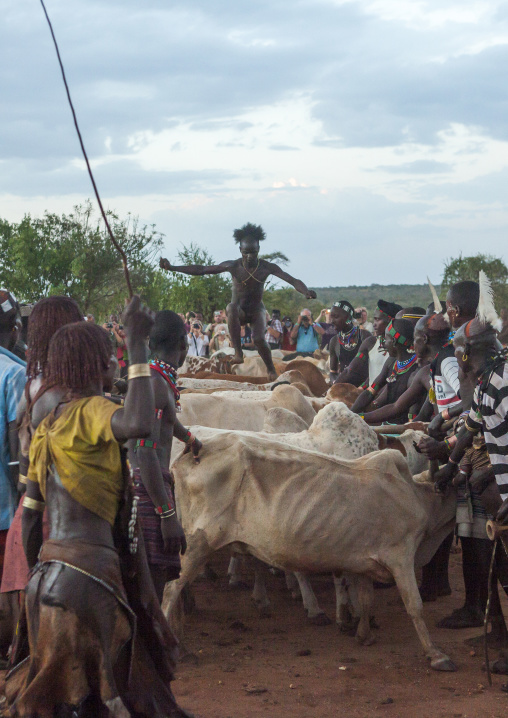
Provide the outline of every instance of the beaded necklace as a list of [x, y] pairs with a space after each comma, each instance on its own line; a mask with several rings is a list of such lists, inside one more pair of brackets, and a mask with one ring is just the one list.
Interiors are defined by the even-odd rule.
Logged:
[[177, 380], [177, 369], [172, 365], [157, 358], [156, 358], [149, 361], [149, 365], [165, 379], [169, 385], [175, 397], [176, 411], [181, 413], [180, 394], [176, 384]]
[[395, 361], [390, 375], [386, 381], [389, 385], [390, 384], [396, 381], [398, 376], [405, 374], [413, 368], [417, 362], [418, 358], [416, 354], [414, 356], [407, 360], [403, 362]]
[[[339, 343], [346, 349], [351, 349], [356, 348], [359, 342], [359, 330], [358, 326], [354, 326], [347, 335], [341, 332], [337, 334], [337, 338]], [[358, 336], [353, 339], [353, 335], [358, 332]]]
[[397, 375], [405, 373], [417, 362], [417, 356], [416, 354], [402, 363], [397, 360], [394, 366], [394, 371]]

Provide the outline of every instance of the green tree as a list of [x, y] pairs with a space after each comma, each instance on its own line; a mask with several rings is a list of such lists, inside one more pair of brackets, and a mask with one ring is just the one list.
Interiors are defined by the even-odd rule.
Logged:
[[[122, 309], [126, 292], [121, 260], [110, 240], [100, 219], [96, 221], [91, 203], [76, 207], [71, 214], [61, 216], [46, 212], [43, 218], [34, 218], [27, 214], [19, 224], [10, 224], [4, 220], [0, 220], [0, 282], [14, 291], [21, 301], [34, 302], [45, 295], [65, 294], [74, 298], [84, 312], [91, 312], [103, 316], [110, 311]], [[140, 225], [137, 219], [130, 216], [124, 221], [109, 211], [108, 216], [114, 235], [127, 254], [133, 289], [141, 294], [147, 301], [160, 290], [161, 279], [156, 279], [155, 260], [163, 244], [162, 235], [152, 226]]]
[[479, 271], [483, 270], [491, 280], [495, 298], [498, 309], [508, 307], [508, 289], [507, 285], [508, 275], [508, 269], [502, 259], [489, 255], [480, 253], [474, 256], [464, 257], [461, 255], [455, 259], [446, 260], [443, 276], [442, 287], [447, 290], [450, 286], [459, 281], [469, 280], [478, 281]]
[[[206, 319], [211, 320], [213, 311], [217, 309], [224, 309], [231, 300], [231, 280], [228, 274], [214, 275], [207, 275], [199, 277], [193, 277], [175, 272], [171, 277], [171, 287], [168, 301], [173, 311], [185, 313], [190, 310], [197, 312], [201, 312]], [[196, 264], [207, 266], [215, 264], [213, 257], [204, 249], [192, 243], [183, 247], [178, 253], [178, 258], [183, 265]]]

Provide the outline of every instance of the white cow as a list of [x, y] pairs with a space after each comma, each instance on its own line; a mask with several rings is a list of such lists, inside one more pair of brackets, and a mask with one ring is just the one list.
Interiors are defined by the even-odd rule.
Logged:
[[244, 392], [219, 392], [212, 394], [183, 394], [181, 398], [182, 413], [178, 417], [184, 426], [198, 425], [226, 429], [238, 429], [254, 431], [261, 431], [264, 424], [266, 412], [270, 409], [276, 407], [285, 408], [300, 416], [309, 426], [316, 414], [309, 400], [296, 388], [290, 385], [282, 385], [277, 387], [271, 392], [248, 392], [250, 397], [241, 396]]
[[355, 574], [361, 617], [357, 635], [362, 643], [371, 641], [370, 616], [373, 597], [372, 580], [388, 581], [393, 577], [432, 667], [437, 670], [455, 670], [453, 663], [432, 643], [423, 619], [422, 604], [415, 577], [415, 559], [420, 566], [429, 560], [454, 523], [456, 498], [438, 496], [430, 485], [414, 482], [402, 454], [392, 450], [378, 451], [352, 461], [342, 460], [286, 445], [280, 441], [241, 432], [219, 432], [204, 444], [200, 465], [196, 465], [188, 455], [183, 456], [173, 465], [181, 519], [188, 541], [188, 549], [182, 560], [182, 573], [179, 579], [167, 585], [163, 608], [169, 617], [183, 587], [193, 580], [212, 553], [228, 545], [285, 571], [338, 573], [344, 571]]

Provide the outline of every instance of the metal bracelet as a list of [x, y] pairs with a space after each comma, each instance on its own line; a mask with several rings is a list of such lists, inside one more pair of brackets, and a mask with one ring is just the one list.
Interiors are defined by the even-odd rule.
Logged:
[[151, 377], [151, 373], [150, 366], [147, 362], [142, 364], [133, 364], [128, 367], [128, 379], [131, 380], [137, 378], [147, 377]]

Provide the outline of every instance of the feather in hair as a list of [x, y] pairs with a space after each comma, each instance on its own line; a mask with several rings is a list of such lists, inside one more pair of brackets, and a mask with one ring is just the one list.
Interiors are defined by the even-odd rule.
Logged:
[[432, 297], [434, 304], [434, 312], [437, 313], [441, 313], [442, 309], [441, 301], [440, 301], [436, 290], [434, 286], [430, 280], [428, 276], [427, 278]]
[[502, 323], [497, 314], [494, 303], [494, 299], [491, 281], [483, 270], [480, 270], [479, 275], [479, 281], [480, 293], [477, 311], [477, 319], [483, 324], [489, 324], [497, 331], [501, 331], [502, 327]]

